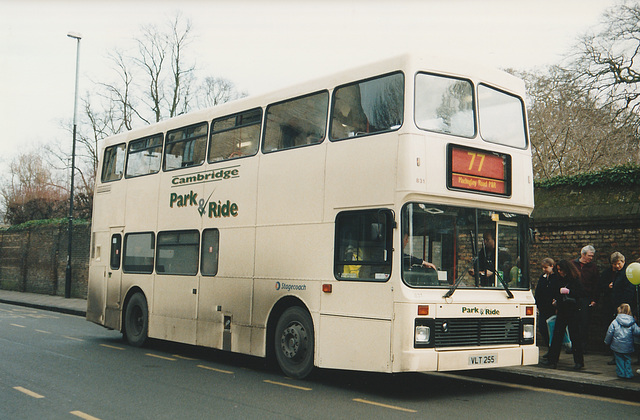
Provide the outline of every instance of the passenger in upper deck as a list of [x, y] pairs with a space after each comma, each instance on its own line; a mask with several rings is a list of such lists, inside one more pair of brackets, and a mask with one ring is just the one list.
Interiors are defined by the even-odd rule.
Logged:
[[362, 108], [361, 102], [360, 87], [357, 85], [348, 86], [338, 89], [335, 94], [334, 105], [334, 111], [332, 124], [331, 137], [335, 139], [351, 137], [355, 136], [359, 133], [367, 132], [367, 117]]

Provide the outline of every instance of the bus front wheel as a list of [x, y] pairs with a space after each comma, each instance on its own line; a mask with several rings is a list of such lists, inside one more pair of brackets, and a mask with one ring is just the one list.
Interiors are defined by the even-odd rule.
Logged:
[[148, 308], [146, 298], [140, 293], [135, 293], [130, 299], [127, 304], [125, 313], [124, 334], [129, 344], [136, 347], [142, 346], [145, 342], [147, 338], [148, 328]]
[[313, 323], [310, 315], [305, 309], [295, 306], [285, 310], [280, 317], [277, 323], [275, 333], [275, 355], [278, 363], [281, 369], [287, 376], [298, 379], [304, 378], [310, 373], [314, 366], [314, 338]]

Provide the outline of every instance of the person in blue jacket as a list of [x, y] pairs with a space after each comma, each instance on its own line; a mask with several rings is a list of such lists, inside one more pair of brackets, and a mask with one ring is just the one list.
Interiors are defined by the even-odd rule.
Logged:
[[634, 351], [634, 336], [640, 336], [640, 328], [631, 314], [631, 310], [630, 305], [623, 303], [617, 309], [618, 314], [615, 319], [611, 323], [607, 331], [604, 342], [609, 345], [614, 354], [616, 362], [616, 373], [618, 377], [628, 379], [633, 378], [633, 370], [631, 366], [631, 356]]

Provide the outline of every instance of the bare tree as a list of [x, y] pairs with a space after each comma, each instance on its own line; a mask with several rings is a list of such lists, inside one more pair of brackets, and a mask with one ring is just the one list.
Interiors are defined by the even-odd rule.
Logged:
[[561, 175], [572, 175], [601, 169], [626, 163], [640, 163], [638, 156], [638, 140], [633, 127], [620, 121], [619, 116], [621, 111], [612, 104], [602, 104], [594, 97], [585, 91], [573, 74], [557, 66], [552, 66], [544, 73], [519, 73], [525, 80], [530, 101], [529, 112], [529, 121], [535, 179], [539, 180]]
[[62, 187], [63, 183], [57, 178], [41, 155], [43, 149], [34, 149], [34, 151], [25, 152], [19, 155], [10, 163], [8, 172], [0, 190], [0, 194], [5, 210], [5, 221], [11, 224], [19, 224], [29, 220], [45, 219], [65, 216], [66, 208], [65, 204], [69, 191]]
[[[577, 54], [572, 58], [571, 67], [580, 84], [601, 103], [615, 107], [623, 118], [640, 115], [640, 68], [638, 62], [640, 58], [640, 2], [624, 0], [605, 12], [602, 21], [602, 25], [595, 31], [584, 36], [581, 40]], [[637, 119], [633, 123], [638, 123]]]
[[197, 96], [197, 103], [199, 108], [206, 108], [211, 107], [247, 96], [246, 92], [238, 92], [234, 83], [230, 80], [225, 78], [209, 76], [205, 78], [203, 83]]

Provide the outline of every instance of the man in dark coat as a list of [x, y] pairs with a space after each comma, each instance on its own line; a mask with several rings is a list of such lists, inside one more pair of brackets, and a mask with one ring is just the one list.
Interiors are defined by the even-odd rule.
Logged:
[[586, 353], [588, 338], [589, 326], [594, 308], [597, 302], [600, 289], [600, 274], [596, 265], [593, 261], [595, 254], [595, 248], [591, 245], [587, 245], [581, 249], [581, 256], [577, 259], [572, 261], [575, 267], [579, 270], [581, 283], [586, 294], [586, 298], [577, 304], [581, 306], [579, 325], [580, 323], [580, 335], [582, 342], [582, 350]]

